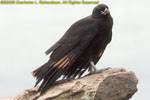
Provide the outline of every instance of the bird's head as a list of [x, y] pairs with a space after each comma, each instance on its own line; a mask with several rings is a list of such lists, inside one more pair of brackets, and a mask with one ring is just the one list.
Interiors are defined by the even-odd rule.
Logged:
[[109, 9], [107, 5], [103, 4], [99, 4], [101, 5], [97, 5], [93, 10], [92, 16], [94, 17], [98, 17], [110, 15]]

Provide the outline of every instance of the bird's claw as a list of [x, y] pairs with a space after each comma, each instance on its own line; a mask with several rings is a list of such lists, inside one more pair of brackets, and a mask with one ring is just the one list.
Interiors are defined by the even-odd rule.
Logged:
[[[111, 67], [107, 67], [109, 68], [105, 68], [98, 70], [90, 71], [89, 75], [90, 74], [91, 75], [92, 74], [101, 73], [107, 70], [112, 69]], [[89, 68], [89, 70], [90, 70], [90, 69]]]

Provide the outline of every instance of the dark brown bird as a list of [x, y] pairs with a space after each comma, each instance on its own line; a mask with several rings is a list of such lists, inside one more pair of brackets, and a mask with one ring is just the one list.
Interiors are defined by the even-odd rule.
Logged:
[[47, 50], [46, 52], [47, 56], [50, 52], [51, 53], [49, 61], [34, 71], [33, 72], [33, 76], [36, 77], [37, 83], [36, 81], [35, 87], [41, 80], [42, 82], [38, 91], [42, 92], [43, 93], [56, 82], [56, 80], [62, 76], [65, 78], [63, 79], [72, 78], [78, 78], [88, 69], [89, 69], [91, 73], [97, 71], [94, 65], [98, 62], [102, 55], [107, 45], [111, 40], [112, 36], [112, 32], [113, 20], [110, 14], [108, 6], [104, 4], [100, 4], [93, 9], [92, 15], [91, 15], [80, 20], [73, 24], [67, 31], [59, 41], [55, 43], [52, 47]]

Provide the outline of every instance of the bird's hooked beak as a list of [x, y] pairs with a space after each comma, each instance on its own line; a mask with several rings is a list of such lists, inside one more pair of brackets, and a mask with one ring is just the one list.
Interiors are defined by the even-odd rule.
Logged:
[[104, 11], [101, 11], [102, 16], [103, 15], [107, 15], [109, 13], [109, 9], [107, 8], [106, 7]]

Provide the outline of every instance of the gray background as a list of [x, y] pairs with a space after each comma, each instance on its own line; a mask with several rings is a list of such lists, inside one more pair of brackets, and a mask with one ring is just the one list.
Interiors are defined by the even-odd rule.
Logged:
[[[72, 23], [80, 19], [91, 14], [92, 10], [96, 5], [74, 5], [76, 6], [68, 5], [0, 5], [0, 97], [16, 95], [25, 89], [32, 88], [36, 80], [32, 77], [31, 73], [34, 69], [38, 67], [44, 63], [48, 60], [48, 56], [45, 56], [44, 52], [62, 36]], [[148, 0], [100, 0], [100, 3], [104, 3], [108, 4], [112, 15], [114, 19], [113, 35], [113, 39], [107, 48], [101, 60], [97, 65], [98, 68], [111, 67], [125, 67], [129, 71], [134, 71], [138, 78], [139, 78], [138, 91], [131, 100], [148, 100], [149, 96], [150, 84], [150, 74], [149, 70], [150, 70], [149, 64], [150, 60], [150, 42], [149, 38], [150, 28], [150, 19], [149, 21], [150, 15], [149, 7], [150, 1]]]

